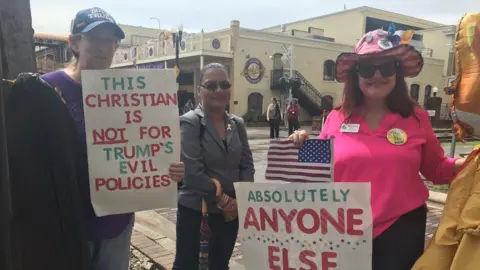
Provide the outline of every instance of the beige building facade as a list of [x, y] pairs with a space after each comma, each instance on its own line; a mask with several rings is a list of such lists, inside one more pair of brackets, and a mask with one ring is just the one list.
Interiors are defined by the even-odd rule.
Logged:
[[[386, 29], [391, 22], [396, 23], [399, 30], [415, 29], [417, 33], [411, 43], [424, 55], [425, 65], [419, 77], [408, 79], [411, 96], [421, 104], [438, 89], [437, 96], [443, 97], [444, 103], [449, 102], [443, 95], [443, 88], [452, 74], [453, 56], [450, 48], [453, 43], [454, 27], [368, 7], [362, 7], [259, 30], [242, 28], [239, 21], [232, 21], [229, 28], [207, 33], [185, 36], [180, 47], [180, 68], [182, 72], [180, 81], [179, 104], [185, 103], [189, 98], [194, 98], [195, 85], [199, 84], [201, 66], [211, 62], [220, 62], [228, 68], [230, 79], [233, 84], [230, 112], [242, 116], [250, 115], [254, 118], [261, 118], [273, 96], [280, 100], [284, 106], [289, 91], [280, 83], [280, 78], [287, 76], [298, 78], [301, 85], [293, 89], [293, 96], [298, 99], [302, 109], [301, 120], [308, 121], [314, 116], [321, 116], [322, 110], [337, 105], [341, 102], [343, 84], [334, 81], [334, 63], [339, 53], [353, 51], [354, 46], [365, 32], [381, 28]], [[173, 40], [170, 38], [166, 40], [151, 40], [142, 45], [123, 46], [118, 50], [113, 64], [113, 68], [170, 68], [174, 67], [175, 51]]]

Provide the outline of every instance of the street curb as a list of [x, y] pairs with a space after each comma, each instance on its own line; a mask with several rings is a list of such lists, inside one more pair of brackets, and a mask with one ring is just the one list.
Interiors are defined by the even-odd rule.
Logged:
[[447, 194], [445, 193], [437, 192], [433, 191], [429, 191], [430, 194], [428, 200], [429, 201], [440, 204], [444, 205], [446, 201], [447, 197]]

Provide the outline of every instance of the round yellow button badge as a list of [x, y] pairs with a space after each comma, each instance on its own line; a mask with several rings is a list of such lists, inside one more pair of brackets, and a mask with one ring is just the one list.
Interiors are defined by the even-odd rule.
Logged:
[[391, 144], [396, 145], [402, 145], [406, 143], [408, 138], [407, 139], [407, 135], [404, 131], [400, 129], [395, 128], [390, 130], [389, 130], [387, 134], [387, 139]]

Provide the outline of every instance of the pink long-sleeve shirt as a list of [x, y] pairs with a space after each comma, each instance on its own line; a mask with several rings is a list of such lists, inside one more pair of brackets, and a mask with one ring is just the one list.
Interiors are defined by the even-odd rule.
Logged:
[[[455, 159], [444, 157], [444, 151], [434, 133], [426, 111], [417, 107], [412, 115], [407, 118], [395, 113], [388, 114], [381, 124], [372, 132], [361, 116], [354, 114], [346, 121], [343, 113], [337, 110], [332, 111], [328, 117], [319, 138], [329, 138], [334, 135], [334, 182], [371, 182], [371, 203], [373, 218], [373, 234], [374, 238], [386, 230], [401, 216], [425, 204], [429, 194], [428, 190], [419, 175], [419, 171], [430, 181], [436, 184], [448, 184], [454, 178], [454, 167]], [[407, 135], [407, 142], [402, 145], [393, 145], [387, 139], [387, 132], [394, 128], [402, 129]], [[340, 132], [340, 127], [344, 122], [350, 124], [360, 124], [359, 129], [357, 133]]]

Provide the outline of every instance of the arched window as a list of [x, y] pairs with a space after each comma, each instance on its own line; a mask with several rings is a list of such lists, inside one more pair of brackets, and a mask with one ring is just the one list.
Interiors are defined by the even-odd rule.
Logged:
[[324, 80], [329, 81], [334, 81], [335, 67], [335, 62], [332, 60], [328, 60], [324, 62], [324, 70], [323, 74], [324, 76]]
[[273, 69], [276, 70], [282, 70], [284, 65], [283, 64], [282, 58], [282, 54], [278, 53], [276, 53], [272, 56], [273, 64]]
[[417, 102], [418, 102], [419, 96], [419, 85], [417, 84], [412, 84], [410, 90], [410, 95], [413, 100]]
[[430, 97], [431, 97], [432, 91], [432, 87], [431, 85], [427, 85], [425, 88], [424, 98], [424, 102], [425, 104]]

